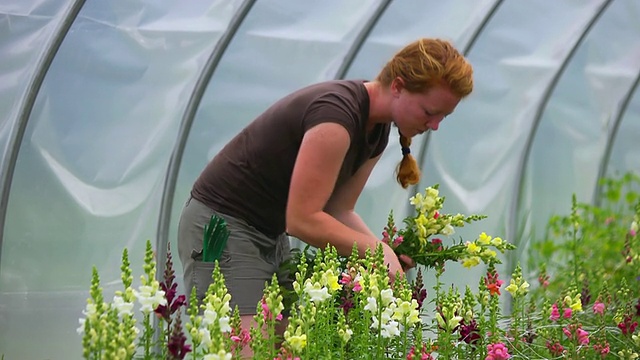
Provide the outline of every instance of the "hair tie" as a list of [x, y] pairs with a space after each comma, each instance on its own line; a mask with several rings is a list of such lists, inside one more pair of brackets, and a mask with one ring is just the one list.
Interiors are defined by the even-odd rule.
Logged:
[[402, 155], [405, 156], [409, 154], [411, 153], [409, 152], [411, 152], [409, 147], [402, 147]]

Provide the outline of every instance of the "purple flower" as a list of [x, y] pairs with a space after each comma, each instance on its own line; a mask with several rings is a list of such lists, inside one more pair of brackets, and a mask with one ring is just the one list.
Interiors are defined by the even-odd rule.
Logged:
[[174, 360], [180, 359], [184, 359], [187, 353], [191, 352], [191, 346], [185, 343], [187, 339], [182, 330], [181, 322], [180, 317], [180, 312], [179, 310], [174, 324], [167, 346], [170, 356], [169, 359]]
[[473, 318], [467, 325], [464, 319], [460, 321], [459, 333], [460, 331], [460, 340], [472, 345], [476, 345], [481, 338], [478, 327], [477, 322]]

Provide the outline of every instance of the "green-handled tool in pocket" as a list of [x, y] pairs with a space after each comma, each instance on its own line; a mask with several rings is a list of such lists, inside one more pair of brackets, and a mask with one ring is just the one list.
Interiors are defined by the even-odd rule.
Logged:
[[226, 220], [214, 214], [211, 218], [208, 225], [207, 223], [204, 227], [203, 247], [202, 258], [202, 262], [213, 262], [220, 259], [223, 250], [227, 242], [230, 232], [227, 228]]

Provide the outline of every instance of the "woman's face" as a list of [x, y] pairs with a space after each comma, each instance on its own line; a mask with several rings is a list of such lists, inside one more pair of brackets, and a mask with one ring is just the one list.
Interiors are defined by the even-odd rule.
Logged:
[[453, 112], [460, 100], [460, 98], [451, 92], [447, 86], [437, 86], [428, 90], [423, 93], [411, 93], [402, 86], [401, 80], [398, 79], [392, 83], [392, 93], [394, 96], [394, 100], [392, 104], [392, 118], [402, 134], [407, 137], [412, 137], [429, 130], [433, 131], [437, 130], [441, 121], [448, 115]]

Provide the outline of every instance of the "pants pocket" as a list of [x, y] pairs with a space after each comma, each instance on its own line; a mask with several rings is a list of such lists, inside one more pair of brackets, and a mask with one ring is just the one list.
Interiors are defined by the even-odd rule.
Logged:
[[[197, 298], [199, 303], [201, 303], [205, 296], [208, 288], [212, 281], [212, 274], [215, 266], [215, 262], [210, 262], [194, 261], [193, 265], [192, 278], [192, 285], [196, 288], [196, 292]], [[188, 290], [189, 295], [192, 291]]]

